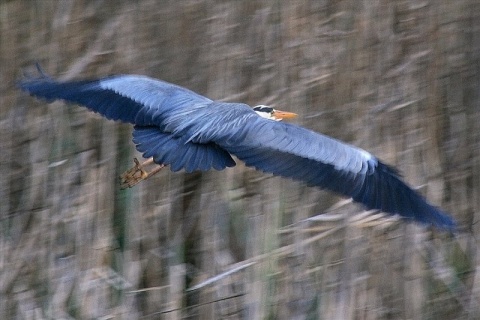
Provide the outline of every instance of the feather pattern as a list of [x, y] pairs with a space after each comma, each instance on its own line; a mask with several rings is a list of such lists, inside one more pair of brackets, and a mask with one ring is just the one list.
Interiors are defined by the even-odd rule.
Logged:
[[[186, 172], [192, 172], [196, 170], [206, 171], [211, 169], [222, 170], [226, 168], [235, 166], [235, 161], [231, 158], [230, 154], [213, 143], [202, 144], [198, 144], [191, 142], [185, 143], [179, 138], [174, 137], [173, 135], [162, 132], [155, 127], [147, 127], [135, 126], [133, 133], [133, 141], [136, 145], [137, 150], [142, 153], [145, 158], [153, 157], [155, 162], [160, 164], [171, 165], [172, 171], [178, 171], [184, 168]], [[197, 159], [203, 159], [206, 161], [197, 162]]]
[[60, 99], [81, 105], [110, 119], [134, 124], [133, 140], [137, 148], [146, 158], [153, 157], [156, 163], [170, 165], [172, 172], [184, 169], [188, 172], [197, 170], [222, 169], [236, 165], [230, 154], [235, 155], [247, 165], [261, 171], [305, 182], [309, 185], [327, 189], [348, 197], [370, 209], [375, 209], [450, 230], [455, 230], [455, 222], [446, 213], [431, 205], [418, 193], [403, 182], [397, 171], [381, 162], [369, 153], [361, 149], [326, 136], [289, 123], [272, 121], [258, 116], [247, 104], [216, 102], [181, 87], [144, 76], [126, 75], [113, 76], [97, 80], [60, 82], [43, 75], [37, 78], [25, 79], [18, 84], [21, 89], [49, 101]]

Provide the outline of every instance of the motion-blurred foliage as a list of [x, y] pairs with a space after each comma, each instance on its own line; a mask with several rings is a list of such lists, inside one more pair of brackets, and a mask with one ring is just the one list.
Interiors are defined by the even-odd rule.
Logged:
[[[17, 1], [0, 1], [0, 171], [3, 177], [0, 189], [0, 319], [74, 318], [325, 319], [472, 319], [480, 318], [477, 235], [480, 204], [480, 2], [472, 0], [418, 2], [413, 0], [357, 1], [201, 1]], [[48, 72], [63, 79], [98, 77], [114, 73], [141, 73], [179, 84], [215, 99], [270, 105], [301, 114], [299, 124], [365, 148], [401, 170], [411, 185], [416, 186], [435, 204], [452, 213], [465, 231], [454, 237], [369, 211], [331, 194], [245, 168], [241, 163], [229, 171], [189, 174], [165, 172], [127, 192], [118, 188], [118, 175], [133, 164], [134, 151], [128, 126], [107, 121], [79, 107], [36, 101], [15, 89], [15, 82], [35, 62], [40, 62]]]

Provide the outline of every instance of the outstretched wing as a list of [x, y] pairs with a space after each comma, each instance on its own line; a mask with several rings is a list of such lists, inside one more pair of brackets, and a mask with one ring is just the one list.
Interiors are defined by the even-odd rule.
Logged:
[[[382, 163], [365, 151], [328, 137], [288, 123], [276, 122], [258, 117], [247, 105], [214, 102], [189, 90], [161, 81], [142, 76], [119, 75], [97, 80], [87, 81], [58, 82], [46, 76], [20, 81], [20, 87], [34, 95], [49, 100], [59, 99], [80, 104], [111, 119], [132, 123], [144, 127], [155, 126], [160, 140], [166, 143], [165, 148], [155, 143], [150, 128], [136, 132], [138, 148], [148, 156], [152, 155], [159, 161], [171, 161], [172, 166], [194, 170], [205, 168], [196, 161], [185, 161], [179, 152], [174, 156], [167, 157], [168, 150], [182, 150], [186, 156], [201, 155], [208, 163], [205, 167], [223, 168], [234, 164], [224, 151], [234, 154], [248, 165], [262, 171], [298, 180], [339, 193], [365, 205], [368, 209], [376, 209], [451, 230], [455, 227], [453, 220], [439, 209], [427, 203], [425, 199], [403, 182], [396, 171]], [[208, 149], [201, 145], [215, 146]], [[210, 157], [215, 157], [215, 161], [209, 162]]]
[[[59, 99], [85, 106], [89, 109], [102, 115], [109, 119], [128, 122], [136, 125], [133, 134], [133, 139], [138, 150], [147, 158], [153, 157], [156, 162], [169, 165], [174, 172], [184, 168], [188, 173], [195, 170], [208, 170], [212, 168], [219, 170], [236, 165], [229, 153], [208, 141], [204, 143], [196, 143], [187, 141], [183, 138], [181, 129], [188, 119], [196, 119], [201, 115], [209, 112], [199, 112], [209, 108], [213, 101], [184, 88], [163, 81], [136, 75], [119, 75], [96, 80], [73, 81], [59, 82], [42, 73], [40, 77], [23, 79], [19, 84], [20, 88], [35, 96], [43, 98], [49, 101]], [[245, 109], [250, 110], [246, 105]]]
[[[327, 189], [348, 197], [352, 197], [354, 201], [364, 204], [368, 209], [378, 209], [387, 213], [396, 214], [425, 223], [452, 230], [456, 224], [450, 217], [439, 209], [427, 203], [423, 197], [402, 181], [397, 171], [383, 163], [366, 151], [292, 124], [264, 119], [249, 112], [243, 111], [243, 106], [228, 104], [235, 117], [217, 116], [229, 120], [221, 127], [206, 125], [192, 126], [183, 134], [190, 135], [192, 142], [208, 140], [214, 142], [222, 148], [235, 155], [247, 165], [262, 171], [305, 182], [309, 185]], [[210, 107], [209, 124], [218, 123], [220, 119], [215, 119], [215, 108], [226, 108], [220, 104], [215, 104]]]
[[109, 119], [121, 121], [143, 126], [157, 125], [162, 122], [164, 117], [203, 108], [213, 101], [182, 87], [144, 76], [132, 75], [118, 75], [95, 80], [60, 82], [44, 75], [36, 78], [28, 78], [19, 82], [19, 87], [33, 95], [50, 101], [60, 99], [85, 106], [92, 111], [99, 113]]

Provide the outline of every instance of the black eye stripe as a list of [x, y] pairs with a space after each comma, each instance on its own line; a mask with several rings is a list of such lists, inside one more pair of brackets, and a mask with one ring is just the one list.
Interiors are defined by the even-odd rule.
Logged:
[[253, 108], [255, 112], [256, 111], [270, 113], [274, 112], [273, 111], [273, 108], [271, 107], [262, 106], [258, 106]]

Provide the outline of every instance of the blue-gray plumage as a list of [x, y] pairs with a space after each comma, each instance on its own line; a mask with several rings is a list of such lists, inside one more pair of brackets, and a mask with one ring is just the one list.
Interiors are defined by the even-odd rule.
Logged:
[[96, 80], [59, 82], [43, 74], [39, 77], [25, 79], [19, 83], [21, 89], [49, 101], [60, 99], [82, 105], [110, 119], [134, 124], [133, 139], [137, 149], [146, 158], [153, 157], [155, 163], [169, 165], [172, 171], [184, 169], [188, 172], [197, 170], [222, 169], [236, 165], [231, 153], [248, 165], [265, 172], [305, 182], [309, 185], [327, 189], [351, 198], [371, 209], [377, 209], [449, 230], [455, 230], [455, 223], [446, 213], [427, 203], [425, 199], [402, 181], [397, 171], [383, 163], [366, 151], [293, 124], [270, 120], [274, 108], [260, 106], [255, 110], [244, 104], [213, 101], [184, 88], [162, 81], [138, 75], [118, 75]]

